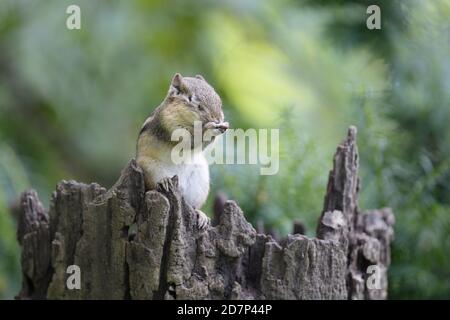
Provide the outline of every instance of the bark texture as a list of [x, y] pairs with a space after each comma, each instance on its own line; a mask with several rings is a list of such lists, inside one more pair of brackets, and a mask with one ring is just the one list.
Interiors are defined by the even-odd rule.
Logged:
[[[163, 181], [156, 190], [146, 192], [142, 172], [134, 160], [130, 161], [113, 187], [109, 191], [95, 183], [85, 184], [72, 181], [61, 181], [53, 194], [49, 211], [44, 210], [34, 190], [22, 193], [18, 237], [22, 250], [23, 285], [18, 297], [22, 299], [266, 299], [384, 299], [387, 295], [387, 273], [390, 262], [390, 244], [393, 239], [394, 218], [390, 209], [375, 210], [362, 214], [357, 205], [357, 196], [359, 188], [356, 128], [351, 127], [345, 141], [337, 148], [325, 198], [323, 211], [319, 219], [316, 238], [310, 238], [301, 234], [293, 234], [278, 242], [269, 235], [258, 233], [246, 220], [242, 211], [234, 201], [226, 201], [223, 197], [216, 202], [215, 224], [202, 231], [198, 231], [195, 212], [183, 200], [178, 189], [177, 177]], [[81, 271], [81, 288], [69, 290], [66, 284], [69, 275], [66, 268], [71, 265], [78, 265]], [[372, 271], [380, 275], [380, 281], [372, 280]]]

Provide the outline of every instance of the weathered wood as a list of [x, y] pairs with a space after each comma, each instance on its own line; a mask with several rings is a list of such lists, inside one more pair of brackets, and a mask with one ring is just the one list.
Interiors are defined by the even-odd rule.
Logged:
[[[374, 210], [362, 215], [356, 205], [359, 186], [356, 129], [351, 126], [346, 140], [337, 148], [325, 198], [324, 208], [318, 223], [317, 239], [298, 234], [290, 235], [279, 243], [271, 235], [259, 234], [246, 220], [238, 205], [222, 196], [216, 200], [215, 223], [203, 231], [197, 229], [196, 213], [183, 200], [178, 189], [177, 177], [163, 181], [156, 190], [145, 192], [143, 173], [134, 160], [127, 165], [116, 184], [108, 191], [97, 184], [84, 184], [73, 181], [61, 181], [52, 197], [49, 213], [45, 212], [35, 192], [31, 190], [22, 194], [18, 237], [22, 250], [23, 286], [17, 298], [48, 299], [349, 299], [384, 299], [387, 294], [387, 272], [390, 261], [390, 244], [393, 239], [394, 218], [390, 209]], [[81, 271], [81, 289], [69, 290], [66, 285], [68, 265], [78, 265]], [[381, 272], [380, 289], [370, 289], [367, 285], [367, 268], [375, 264]]]

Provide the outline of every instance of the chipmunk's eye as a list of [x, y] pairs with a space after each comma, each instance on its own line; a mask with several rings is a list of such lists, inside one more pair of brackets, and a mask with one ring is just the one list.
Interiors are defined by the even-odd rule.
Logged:
[[173, 87], [175, 90], [174, 94], [176, 95], [180, 95], [181, 93], [181, 88], [178, 86], [173, 86]]

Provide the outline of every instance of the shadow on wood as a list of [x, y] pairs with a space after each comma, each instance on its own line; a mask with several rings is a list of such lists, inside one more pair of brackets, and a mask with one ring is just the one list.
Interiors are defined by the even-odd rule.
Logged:
[[[393, 239], [394, 218], [390, 209], [374, 210], [361, 215], [357, 205], [357, 196], [359, 188], [356, 128], [350, 127], [346, 140], [337, 148], [325, 198], [324, 207], [318, 223], [316, 239], [299, 234], [290, 235], [280, 243], [268, 235], [258, 234], [246, 220], [241, 210], [234, 201], [223, 201], [216, 217], [216, 224], [203, 231], [198, 231], [195, 213], [183, 200], [178, 189], [177, 177], [163, 181], [156, 190], [145, 192], [143, 173], [134, 160], [130, 161], [113, 187], [109, 191], [95, 183], [89, 185], [72, 181], [61, 181], [53, 194], [48, 214], [43, 208], [34, 190], [22, 193], [18, 233], [18, 239], [22, 247], [22, 262], [23, 282], [18, 298], [25, 299], [269, 299], [385, 299], [387, 294], [387, 273], [390, 262], [390, 244]], [[71, 265], [78, 265], [81, 271], [81, 290], [70, 290], [66, 287], [67, 269]]]

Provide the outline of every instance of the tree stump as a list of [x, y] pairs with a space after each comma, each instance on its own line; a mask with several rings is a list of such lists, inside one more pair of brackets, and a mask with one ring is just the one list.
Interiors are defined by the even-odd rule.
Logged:
[[[48, 212], [44, 210], [34, 190], [22, 193], [18, 233], [18, 239], [22, 247], [21, 259], [23, 278], [22, 288], [17, 298], [22, 299], [383, 299], [387, 297], [387, 273], [390, 262], [390, 244], [393, 239], [394, 218], [390, 209], [372, 210], [362, 215], [357, 205], [357, 196], [359, 189], [356, 128], [350, 127], [346, 140], [337, 147], [325, 197], [324, 207], [318, 223], [316, 239], [299, 234], [289, 235], [279, 243], [269, 235], [259, 234], [245, 218], [242, 211], [234, 201], [224, 202], [221, 214], [216, 217], [217, 224], [202, 231], [197, 229], [196, 215], [179, 194], [177, 176], [158, 184], [157, 190], [146, 191], [142, 171], [134, 160], [130, 161], [113, 187], [109, 191], [95, 183], [85, 184], [72, 181], [61, 181], [53, 194]], [[81, 272], [81, 289], [69, 289], [66, 284], [68, 276], [67, 267], [77, 265]], [[373, 265], [379, 279], [371, 286], [368, 282], [373, 275], [367, 271]]]

